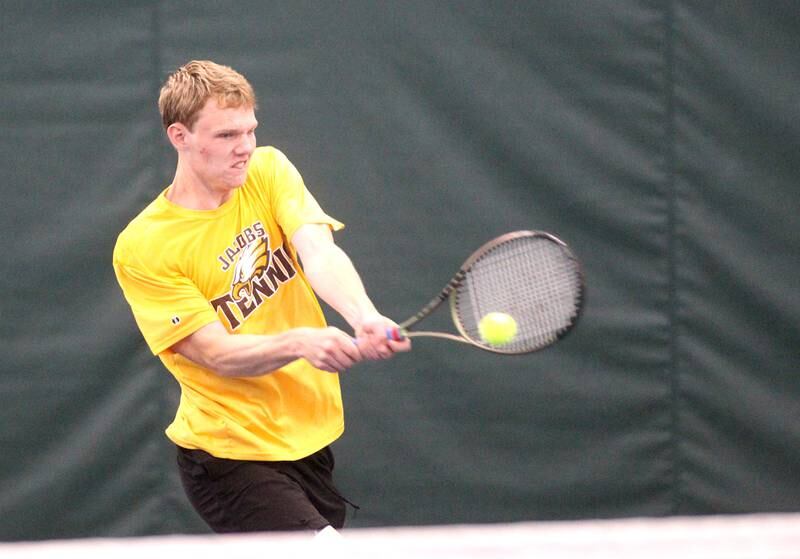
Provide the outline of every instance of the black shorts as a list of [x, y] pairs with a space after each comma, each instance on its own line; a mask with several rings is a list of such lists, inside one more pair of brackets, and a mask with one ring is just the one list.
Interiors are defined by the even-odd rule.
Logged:
[[347, 502], [334, 487], [332, 477], [334, 462], [332, 451], [327, 447], [299, 461], [243, 461], [217, 458], [202, 450], [190, 450], [178, 447], [177, 460], [183, 486], [192, 505], [213, 531], [220, 533], [266, 531], [320, 530], [329, 525], [339, 529], [344, 525]]

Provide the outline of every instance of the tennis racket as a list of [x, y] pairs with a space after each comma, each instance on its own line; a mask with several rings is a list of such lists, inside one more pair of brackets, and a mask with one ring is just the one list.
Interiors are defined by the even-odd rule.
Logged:
[[[417, 313], [394, 328], [387, 329], [387, 338], [401, 340], [407, 337], [435, 337], [466, 343], [491, 352], [507, 354], [524, 354], [544, 349], [564, 337], [576, 324], [583, 305], [585, 287], [581, 266], [567, 244], [553, 235], [542, 231], [518, 231], [505, 234], [484, 244], [469, 257], [443, 290]], [[492, 344], [482, 338], [479, 327], [480, 320], [489, 313], [504, 313], [511, 316], [517, 324], [516, 333], [509, 342], [501, 344]], [[429, 331], [409, 331], [412, 327], [428, 316], [448, 299], [451, 315], [458, 334]]]

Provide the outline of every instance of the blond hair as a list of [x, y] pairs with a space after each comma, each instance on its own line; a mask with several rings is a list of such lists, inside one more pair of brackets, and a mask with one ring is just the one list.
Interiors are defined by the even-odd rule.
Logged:
[[205, 60], [193, 60], [180, 67], [168, 77], [161, 89], [158, 104], [165, 129], [174, 123], [179, 122], [191, 129], [196, 121], [200, 111], [205, 105], [208, 99], [213, 98], [219, 102], [220, 106], [237, 108], [243, 106], [256, 108], [257, 104], [253, 88], [244, 76], [229, 67]]

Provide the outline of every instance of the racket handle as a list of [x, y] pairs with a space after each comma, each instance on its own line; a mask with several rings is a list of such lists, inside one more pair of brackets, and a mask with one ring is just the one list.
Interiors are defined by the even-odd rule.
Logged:
[[400, 328], [396, 327], [386, 328], [386, 333], [387, 339], [395, 341], [404, 341], [406, 337], [404, 333]]

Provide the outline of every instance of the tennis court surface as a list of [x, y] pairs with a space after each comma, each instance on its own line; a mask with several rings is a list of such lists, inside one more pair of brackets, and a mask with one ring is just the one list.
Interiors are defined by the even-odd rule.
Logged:
[[307, 535], [285, 534], [174, 536], [116, 539], [96, 539], [0, 544], [0, 556], [5, 559], [51, 557], [91, 559], [100, 558], [186, 557], [224, 559], [267, 557], [298, 558], [338, 557], [384, 559], [469, 558], [612, 559], [745, 559], [800, 558], [800, 514], [760, 514], [752, 515], [525, 523], [410, 528], [355, 529], [344, 531], [341, 538], [314, 538]]

